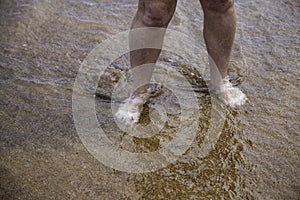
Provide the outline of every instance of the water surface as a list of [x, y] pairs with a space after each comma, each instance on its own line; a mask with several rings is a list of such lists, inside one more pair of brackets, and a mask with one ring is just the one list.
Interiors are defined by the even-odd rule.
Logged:
[[[138, 3], [132, 0], [96, 0], [74, 1], [1, 0], [0, 25], [1, 29], [0, 44], [0, 106], [1, 126], [0, 145], [0, 193], [2, 199], [195, 199], [300, 199], [300, 178], [299, 99], [299, 44], [299, 35], [300, 5], [298, 1], [289, 0], [281, 1], [237, 0], [237, 31], [230, 72], [233, 81], [247, 94], [249, 101], [245, 106], [237, 110], [225, 109], [226, 122], [214, 150], [202, 159], [197, 152], [208, 128], [212, 106], [206, 84], [193, 66], [203, 62], [192, 63], [178, 55], [167, 52], [163, 53], [159, 62], [174, 68], [185, 76], [193, 86], [200, 106], [199, 131], [192, 146], [176, 163], [152, 173], [140, 174], [131, 174], [114, 170], [102, 164], [91, 155], [83, 145], [75, 129], [72, 113], [72, 88], [81, 63], [97, 44], [114, 35], [129, 28]], [[165, 89], [153, 96], [146, 107], [143, 119], [147, 124], [147, 111], [157, 104], [167, 104], [170, 119], [164, 133], [157, 137], [146, 140], [134, 138], [118, 131], [111, 114], [110, 101], [111, 90], [128, 64], [128, 55], [124, 55], [113, 63], [102, 78], [96, 93], [96, 106], [98, 121], [111, 140], [126, 150], [136, 152], [148, 152], [157, 149], [164, 142], [168, 142], [177, 125], [179, 115], [178, 102], [169, 90]], [[194, 0], [178, 1], [176, 13], [171, 23], [170, 28], [183, 32], [203, 45], [202, 30], [203, 16], [199, 2]]]

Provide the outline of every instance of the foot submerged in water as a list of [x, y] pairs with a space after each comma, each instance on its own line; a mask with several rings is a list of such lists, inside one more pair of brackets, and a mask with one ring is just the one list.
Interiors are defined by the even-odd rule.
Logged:
[[[128, 125], [132, 125], [138, 123], [141, 113], [143, 110], [143, 106], [149, 98], [150, 95], [148, 91], [147, 93], [141, 94], [137, 96], [131, 96], [130, 98], [126, 99], [125, 103], [121, 105], [115, 115], [115, 119], [120, 122]], [[215, 93], [218, 97], [220, 99], [227, 105], [234, 108], [240, 106], [241, 106], [246, 103], [247, 99], [246, 95], [242, 92], [239, 88], [235, 87], [230, 83], [228, 78], [224, 78], [223, 82], [224, 83], [217, 87], [218, 89], [215, 87], [211, 89], [213, 93]]]
[[120, 122], [124, 123], [128, 125], [132, 125], [138, 123], [139, 121], [140, 116], [143, 109], [143, 105], [145, 104], [149, 97], [148, 93], [134, 97], [131, 97], [127, 99], [126, 99], [125, 103], [121, 105], [115, 115], [116, 120]]
[[248, 100], [246, 96], [239, 88], [235, 87], [230, 83], [228, 78], [225, 78], [222, 85], [218, 87], [218, 89], [213, 88], [212, 91], [214, 93], [227, 105], [234, 108], [240, 106], [241, 106], [246, 103], [247, 99]]

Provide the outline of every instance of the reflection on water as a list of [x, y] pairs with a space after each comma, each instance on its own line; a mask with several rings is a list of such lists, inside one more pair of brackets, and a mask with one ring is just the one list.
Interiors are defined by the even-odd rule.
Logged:
[[[76, 132], [72, 117], [71, 100], [73, 84], [78, 70], [81, 63], [94, 47], [109, 36], [128, 29], [136, 8], [136, 1], [98, 1], [90, 0], [78, 2], [73, 0], [57, 1], [22, 0], [18, 1], [2, 0], [0, 4], [0, 25], [1, 29], [0, 44], [0, 114], [1, 118], [0, 163], [0, 194], [2, 199], [60, 199], [64, 198], [89, 199], [298, 199], [300, 195], [299, 169], [300, 165], [299, 114], [299, 13], [300, 4], [296, 1], [246, 1], [240, 0], [236, 2], [238, 18], [238, 26], [230, 73], [233, 80], [247, 95], [250, 101], [246, 106], [237, 110], [226, 109], [226, 118], [225, 125], [213, 151], [204, 158], [200, 158], [198, 150], [203, 141], [210, 122], [211, 98], [207, 91], [206, 84], [188, 61], [164, 51], [160, 61], [182, 73], [190, 82], [196, 92], [200, 105], [199, 133], [191, 147], [176, 163], [152, 173], [142, 174], [129, 174], [111, 169], [98, 162], [83, 146]], [[101, 79], [96, 95], [96, 107], [98, 120], [110, 139], [126, 150], [136, 152], [145, 152], [152, 151], [172, 139], [172, 131], [176, 130], [179, 115], [177, 102], [169, 90], [163, 89], [152, 97], [146, 107], [142, 123], [148, 124], [149, 119], [147, 113], [157, 103], [167, 104], [170, 119], [165, 132], [155, 139], [139, 139], [117, 132], [110, 110], [111, 92], [125, 66], [128, 66], [128, 56], [125, 55], [113, 63], [105, 75]], [[204, 45], [201, 35], [203, 17], [198, 1], [180, 1], [170, 27], [183, 32], [198, 40], [200, 45]]]

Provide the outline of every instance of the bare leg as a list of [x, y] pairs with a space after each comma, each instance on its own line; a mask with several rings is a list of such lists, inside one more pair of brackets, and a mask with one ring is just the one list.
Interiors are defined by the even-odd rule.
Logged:
[[236, 15], [234, 5], [234, 0], [200, 0], [202, 7], [204, 11], [204, 37], [207, 49], [209, 55], [211, 76], [211, 86], [212, 90], [216, 91], [223, 100], [230, 105], [234, 107], [243, 104], [246, 100], [246, 96], [237, 88], [232, 87], [229, 82], [226, 78], [230, 59], [230, 55], [232, 50], [235, 34], [236, 26]]
[[[150, 96], [147, 93], [148, 85], [150, 81], [155, 64], [160, 54], [161, 49], [149, 49], [142, 49], [131, 51], [130, 56], [131, 67], [133, 68], [132, 79], [133, 91], [128, 101], [124, 106], [120, 108], [116, 115], [118, 119], [120, 119], [126, 123], [130, 124], [133, 123], [137, 123], [144, 104]], [[147, 27], [152, 27], [167, 28], [168, 25], [174, 13], [176, 6], [177, 0], [139, 0], [138, 9], [133, 21], [131, 28], [132, 29]], [[135, 49], [136, 46], [140, 46], [139, 43], [143, 44], [149, 44], [155, 40], [157, 42], [162, 46], [165, 31], [158, 31], [154, 39], [147, 32], [143, 33], [143, 30], [138, 32], [132, 30], [129, 36], [130, 42], [130, 49]], [[135, 67], [139, 66], [147, 64], [146, 68], [133, 70]]]

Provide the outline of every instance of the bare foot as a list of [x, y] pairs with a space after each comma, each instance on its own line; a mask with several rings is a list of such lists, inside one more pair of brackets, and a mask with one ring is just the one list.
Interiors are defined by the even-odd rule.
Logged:
[[212, 90], [226, 105], [230, 105], [229, 106], [234, 108], [242, 105], [247, 101], [247, 97], [246, 96], [239, 88], [235, 87], [234, 88], [230, 82], [229, 82], [228, 78], [225, 78], [220, 86], [216, 87], [213, 87]]
[[148, 93], [144, 93], [137, 96], [132, 96], [126, 100], [124, 104], [120, 106], [116, 114], [115, 113], [115, 117], [119, 122], [124, 123], [128, 125], [132, 125], [139, 122], [140, 115], [143, 109], [143, 105], [145, 104], [149, 97], [149, 95]]

